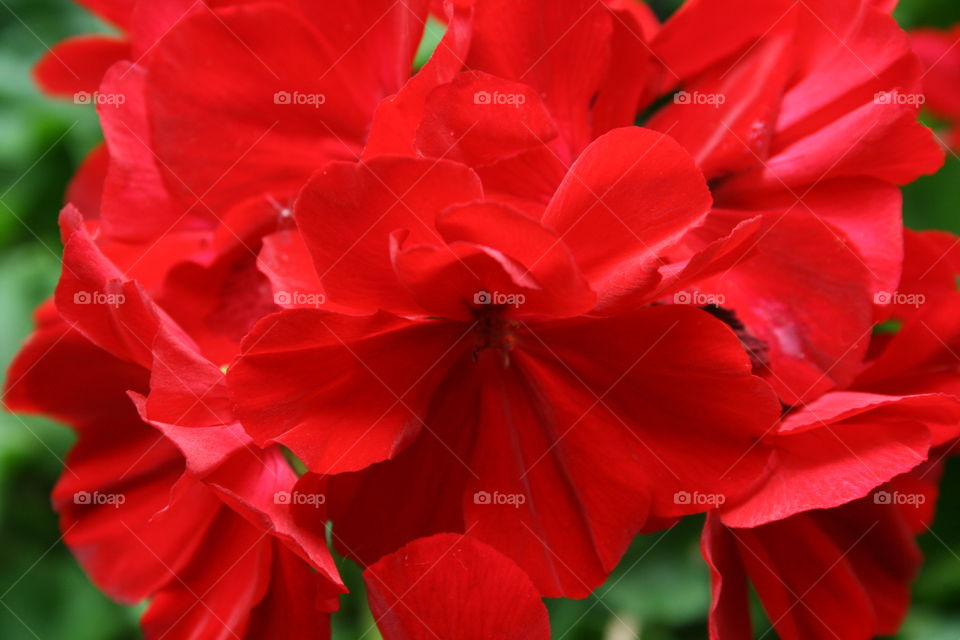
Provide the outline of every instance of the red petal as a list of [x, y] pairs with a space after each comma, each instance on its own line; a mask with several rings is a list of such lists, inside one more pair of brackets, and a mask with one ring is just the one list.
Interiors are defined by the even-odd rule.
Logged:
[[243, 637], [253, 608], [265, 597], [270, 581], [270, 571], [273, 552], [271, 541], [261, 532], [230, 510], [223, 509], [213, 523], [201, 546], [197, 549], [194, 562], [178, 573], [178, 578], [153, 598], [141, 621], [143, 632], [147, 638], [181, 638], [200, 637], [215, 640], [228, 640]]
[[152, 343], [159, 332], [165, 333], [168, 339], [181, 343], [189, 350], [197, 350], [196, 345], [160, 308], [156, 306], [136, 283], [128, 281], [118, 269], [104, 256], [84, 227], [79, 213], [69, 205], [60, 216], [64, 245], [64, 267], [55, 295], [57, 309], [63, 318], [74, 325], [85, 337], [116, 356], [150, 369], [153, 364]]
[[708, 71], [702, 78], [685, 84], [682, 92], [676, 95], [673, 102], [661, 109], [646, 125], [671, 136], [689, 151], [708, 179], [725, 176], [733, 172], [761, 166], [768, 155], [779, 109], [779, 103], [793, 66], [793, 52], [789, 34], [775, 33], [761, 40], [732, 69], [722, 62], [717, 70]]
[[670, 84], [689, 77], [736, 53], [740, 49], [750, 45], [753, 40], [768, 32], [787, 17], [790, 10], [796, 4], [785, 0], [773, 0], [759, 4], [749, 0], [689, 0], [661, 28], [653, 43], [654, 52], [667, 71], [666, 81]]
[[[546, 310], [553, 310], [549, 304], [559, 302], [563, 309], [563, 302], [536, 296], [540, 293], [533, 278], [523, 266], [492, 249], [461, 242], [444, 247], [420, 246], [402, 249], [398, 246], [394, 254], [394, 263], [398, 278], [425, 312], [432, 316], [466, 321], [474, 318], [479, 305], [492, 304], [512, 307], [511, 314], [531, 311], [535, 313], [545, 311], [537, 302], [546, 302]], [[497, 302], [488, 297], [494, 294], [504, 302]], [[527, 301], [531, 302], [532, 309], [527, 308]]]
[[357, 473], [341, 474], [330, 478], [328, 504], [334, 525], [333, 538], [338, 552], [367, 566], [415, 539], [443, 532], [465, 532], [463, 505], [468, 477], [473, 473], [469, 465], [477, 415], [476, 407], [480, 383], [470, 361], [460, 363], [437, 390], [425, 421], [431, 427], [395, 457]]
[[[136, 603], [176, 581], [176, 575], [191, 560], [206, 534], [212, 520], [223, 506], [209, 490], [197, 482], [182, 482], [182, 457], [157, 432], [137, 421], [131, 404], [133, 415], [125, 422], [106, 422], [85, 434], [67, 459], [67, 468], [53, 493], [54, 504], [60, 514], [66, 542], [94, 582], [113, 597], [127, 603]], [[107, 502], [98, 505], [93, 502], [106, 499], [123, 500], [119, 505]], [[123, 434], [114, 431], [121, 424]]]
[[447, 30], [432, 56], [417, 74], [413, 76], [396, 95], [383, 100], [377, 107], [367, 144], [362, 157], [367, 159], [382, 155], [416, 155], [415, 146], [416, 131], [422, 119], [426, 98], [435, 87], [451, 81], [463, 66], [472, 33], [473, 3], [445, 1], [441, 12], [447, 20]]
[[904, 233], [904, 245], [903, 276], [898, 287], [889, 289], [886, 292], [896, 291], [907, 296], [913, 295], [913, 299], [905, 298], [901, 302], [891, 299], [893, 312], [899, 318], [905, 319], [919, 312], [920, 307], [929, 304], [933, 305], [942, 296], [952, 296], [957, 290], [956, 278], [960, 273], [960, 242], [952, 233], [939, 231], [916, 232], [905, 228]]
[[[393, 454], [396, 458], [345, 480], [333, 480], [332, 519], [348, 523], [337, 546], [366, 562], [414, 536], [450, 528], [460, 529], [464, 512], [468, 528], [524, 565], [544, 593], [583, 595], [606, 578], [637, 531], [644, 525], [651, 502], [664, 518], [704, 510], [709, 505], [676, 500], [676, 492], [733, 493], [756, 478], [765, 463], [766, 449], [754, 442], [779, 416], [779, 407], [765, 383], [748, 374], [750, 366], [734, 335], [723, 324], [697, 309], [663, 306], [613, 320], [552, 323], [520, 328], [505, 372], [503, 353], [485, 352], [471, 360], [468, 349], [452, 349], [462, 325], [428, 322], [412, 324], [387, 318], [349, 318], [305, 310], [289, 311], [265, 320], [249, 339], [250, 349], [228, 375], [247, 428], [259, 436], [285, 442], [316, 471], [357, 469]], [[474, 499], [476, 492], [524, 497], [523, 504], [483, 503]], [[428, 426], [400, 453], [398, 442], [423, 423]], [[377, 515], [362, 514], [353, 506], [369, 499], [378, 507]], [[369, 526], [390, 523], [389, 534], [372, 536]], [[424, 498], [398, 500], [400, 489]], [[437, 362], [436, 371], [421, 372], [420, 364]], [[694, 451], [685, 443], [702, 443]], [[396, 406], [402, 396], [405, 412]]]
[[65, 200], [83, 213], [85, 219], [98, 219], [101, 214], [101, 199], [107, 172], [109, 157], [106, 146], [102, 144], [96, 147], [84, 160], [72, 179], [68, 188]]
[[[298, 480], [278, 446], [263, 450], [253, 447], [246, 437], [238, 438], [239, 425], [232, 425], [231, 437], [242, 443], [224, 462], [204, 477], [215, 488], [219, 496], [238, 513], [262, 530], [271, 533], [291, 551], [308, 562], [323, 580], [315, 588], [324, 599], [333, 598], [346, 591], [326, 543], [325, 526], [305, 527], [296, 521], [293, 508], [314, 509], [318, 526], [325, 520], [325, 493], [311, 490], [310, 485]], [[183, 446], [185, 430], [180, 430], [179, 446]], [[201, 430], [193, 429], [191, 435]]]
[[[885, 346], [879, 356], [870, 363], [856, 381], [856, 387], [882, 393], [902, 394], [938, 392], [958, 395], [960, 388], [957, 379], [957, 363], [955, 354], [960, 346], [960, 324], [956, 321], [960, 314], [960, 293], [955, 292], [950, 295], [938, 298], [935, 304], [921, 306], [919, 311], [906, 320], [900, 330]], [[934, 440], [938, 444], [950, 438], [951, 432], [935, 434]]]
[[563, 317], [579, 315], [593, 309], [596, 297], [580, 273], [569, 252], [558, 237], [535, 220], [505, 206], [491, 203], [480, 203], [448, 209], [437, 218], [437, 229], [450, 246], [443, 248], [413, 248], [400, 251], [394, 259], [398, 276], [424, 308], [444, 317], [472, 319], [476, 303], [475, 296], [484, 292], [500, 295], [522, 294], [523, 298], [517, 305], [516, 313], [527, 316], [540, 314]]
[[604, 81], [610, 58], [610, 40], [613, 18], [602, 3], [585, 0], [558, 0], [518, 3], [511, 0], [491, 0], [477, 3], [474, 36], [467, 62], [470, 68], [530, 85], [540, 93], [557, 124], [567, 149], [565, 158], [570, 159], [588, 144], [591, 138], [589, 111], [595, 96]]
[[945, 396], [932, 395], [903, 397], [843, 392], [825, 395], [799, 412], [788, 415], [779, 433], [769, 442], [777, 448], [770, 477], [744, 500], [722, 508], [722, 519], [727, 526], [750, 527], [785, 518], [800, 512], [835, 507], [866, 496], [878, 486], [915, 467], [927, 458], [932, 425], [956, 425], [960, 419], [960, 404]]
[[443, 245], [435, 226], [435, 218], [439, 212], [454, 204], [482, 199], [482, 192], [476, 175], [466, 167], [451, 162], [422, 159], [377, 158], [365, 163], [332, 163], [317, 173], [303, 190], [296, 204], [296, 219], [313, 256], [315, 267], [331, 301], [359, 312], [371, 313], [379, 309], [400, 313], [418, 313], [418, 307], [398, 282], [391, 263], [389, 234], [399, 229], [409, 231], [407, 241], [412, 244]]
[[65, 539], [91, 578], [112, 597], [128, 603], [137, 602], [165, 585], [188, 559], [220, 504], [207, 489], [194, 485], [170, 493], [184, 469], [183, 457], [162, 436], [141, 421], [126, 394], [129, 389], [147, 390], [144, 370], [114, 358], [62, 324], [48, 327], [35, 335], [11, 366], [5, 397], [8, 408], [19, 411], [42, 412], [66, 421], [78, 431], [79, 439], [67, 458], [66, 468], [52, 495], [60, 517]]
[[656, 16], [648, 5], [630, 0], [609, 0], [605, 2], [611, 11], [613, 30], [611, 40], [611, 52], [609, 69], [591, 110], [593, 122], [593, 137], [597, 137], [612, 129], [634, 124], [639, 110], [644, 107], [655, 97], [660, 69], [655, 61], [648, 43], [659, 26]]
[[745, 192], [731, 196], [722, 192], [717, 196], [726, 206], [750, 209], [759, 207], [766, 210], [793, 211], [801, 215], [809, 215], [821, 220], [840, 231], [855, 249], [869, 273], [873, 282], [871, 293], [895, 291], [900, 280], [903, 261], [902, 197], [898, 188], [878, 180], [866, 179], [840, 179], [821, 182], [804, 193], [802, 199], [797, 200], [799, 195], [786, 190], [757, 197], [756, 192]]
[[[763, 169], [726, 183], [723, 189], [732, 191], [783, 187], [797, 189], [806, 185], [813, 185], [827, 179], [857, 177], [874, 178], [901, 185], [911, 182], [920, 176], [935, 173], [943, 163], [943, 153], [928, 129], [918, 122], [916, 106], [870, 102], [844, 114], [837, 114], [828, 124], [784, 147], [775, 149]], [[789, 134], [781, 134], [777, 142], [785, 141]], [[845, 149], [838, 159], [837, 148]]]
[[[144, 91], [145, 72], [141, 67], [121, 63], [112, 68], [104, 78], [102, 88], [105, 93], [113, 93], [125, 96], [125, 103], [116, 106], [110, 105], [100, 111], [101, 121], [110, 158], [104, 186], [101, 217], [107, 234], [120, 240], [142, 242], [161, 236], [179, 227], [194, 228], [210, 225], [210, 214], [203, 206], [199, 205], [188, 212], [185, 206], [174, 203], [160, 170], [160, 164], [152, 149]], [[139, 215], [131, 216], [130, 211], [137, 211]]]
[[168, 310], [175, 321], [196, 340], [204, 356], [218, 365], [229, 363], [239, 350], [240, 341], [259, 319], [279, 309], [268, 279], [257, 269], [255, 249], [259, 240], [255, 238], [237, 241], [241, 246], [233, 250], [223, 250], [209, 263], [209, 252], [167, 268], [167, 275], [159, 302]]
[[867, 348], [873, 322], [873, 299], [868, 272], [861, 259], [839, 234], [820, 221], [795, 213], [775, 214], [771, 230], [764, 234], [753, 256], [729, 271], [700, 285], [704, 291], [725, 296], [723, 306], [734, 311], [750, 332], [768, 345], [771, 375], [768, 379], [787, 404], [796, 404], [806, 398], [814, 398], [831, 389], [848, 385], [858, 371]]
[[707, 517], [701, 537], [701, 552], [711, 571], [711, 582], [712, 600], [709, 618], [710, 640], [752, 640], [753, 637], [748, 596], [747, 574], [739, 557], [736, 540], [728, 529], [722, 525], [714, 513], [709, 513]]
[[264, 638], [275, 637], [293, 640], [330, 640], [330, 614], [318, 607], [318, 577], [296, 556], [279, 545], [274, 543], [274, 553], [271, 569], [270, 586], [264, 598], [251, 613], [250, 623], [245, 638]]
[[276, 5], [252, 4], [196, 13], [182, 21], [164, 37], [150, 55], [146, 96], [151, 108], [152, 145], [161, 160], [166, 180], [180, 202], [222, 214], [231, 204], [253, 197], [273, 197], [282, 201], [294, 195], [309, 175], [327, 160], [355, 158], [375, 105], [363, 103], [370, 97], [357, 94], [358, 83], [303, 18]]
[[452, 82], [438, 87], [428, 95], [425, 107], [425, 116], [417, 131], [417, 148], [426, 155], [459, 161], [470, 166], [484, 165], [543, 145], [557, 136], [556, 128], [537, 92], [528, 85], [505, 81], [490, 75], [476, 72], [468, 72], [457, 75]]
[[[8, 371], [3, 397], [5, 406], [11, 411], [48, 414], [77, 428], [97, 422], [104, 413], [116, 409], [121, 416], [129, 412], [126, 400], [118, 405], [103, 403], [92, 391], [98, 387], [121, 389], [121, 394], [129, 389], [147, 388], [148, 375], [142, 368], [118, 360], [104, 351], [96, 348], [56, 316], [52, 324], [37, 329], [13, 360]], [[97, 373], [96, 380], [91, 376], [77, 376], [76, 365], [79, 361]]]
[[[860, 2], [834, 2], [830, 0], [809, 0], [796, 7], [797, 21], [795, 26], [798, 57], [798, 72], [783, 100], [779, 123], [783, 135], [790, 143], [817, 130], [864, 105], [875, 103], [877, 92], [895, 90], [908, 93], [919, 91], [919, 70], [907, 35], [890, 15]], [[917, 108], [914, 103], [912, 111], [915, 121]]]
[[546, 640], [550, 635], [547, 612], [530, 580], [512, 561], [486, 545], [471, 538], [450, 534], [442, 534], [414, 542], [370, 567], [364, 574], [371, 609], [385, 640], [425, 640], [438, 638], [524, 640]]
[[370, 0], [360, 3], [318, 3], [312, 0], [294, 0], [293, 4], [303, 13], [308, 23], [317, 30], [332, 55], [333, 64], [349, 70], [351, 90], [357, 94], [357, 103], [368, 117], [380, 100], [399, 91], [409, 77], [428, 15], [430, 0], [405, 0], [399, 3], [393, 0]]
[[147, 415], [152, 420], [180, 426], [195, 427], [217, 426], [233, 422], [233, 411], [227, 395], [224, 374], [213, 364], [188, 346], [177, 342], [162, 334], [153, 344], [153, 360], [150, 384], [151, 391], [146, 404]]
[[911, 533], [895, 506], [874, 504], [872, 500], [862, 500], [837, 509], [811, 512], [757, 528], [728, 530], [737, 541], [742, 561], [779, 636], [785, 640], [867, 639], [896, 632], [908, 608], [910, 584], [919, 569], [921, 558]]
[[[703, 226], [693, 229], [684, 239], [685, 245], [697, 247], [688, 259], [661, 267], [662, 280], [656, 293], [651, 295], [659, 298], [693, 285], [697, 280], [728, 271], [753, 255], [763, 235], [772, 225], [772, 220], [767, 216], [745, 219], [738, 213], [714, 210]], [[731, 219], [735, 221], [735, 226], [728, 231]], [[675, 246], [674, 251], [682, 249]]]
[[575, 162], [548, 207], [543, 219], [544, 224], [556, 230], [570, 248], [579, 266], [601, 298], [650, 285], [650, 271], [662, 250], [703, 219], [710, 207], [711, 197], [702, 175], [688, 154], [669, 138], [653, 131], [632, 127], [612, 131], [593, 142]]
[[[659, 306], [609, 320], [580, 320], [529, 326], [518, 335], [518, 349], [511, 353], [511, 366], [505, 373], [497, 360], [481, 358], [485, 383], [477, 420], [477, 441], [468, 461], [478, 477], [469, 479], [464, 506], [467, 530], [511, 556], [528, 571], [545, 596], [584, 597], [608, 576], [632, 538], [646, 522], [649, 508], [655, 516], [670, 517], [709, 509], [709, 500], [683, 500], [683, 495], [730, 495], [757, 477], [765, 464], [768, 451], [754, 442], [776, 419], [779, 409], [768, 387], [748, 373], [750, 367], [736, 339], [720, 322], [696, 309]], [[686, 443], [700, 443], [693, 450]]]
[[[440, 376], [449, 368], [449, 354], [459, 355], [465, 350], [466, 326], [439, 322], [413, 323], [387, 315], [353, 317], [313, 310], [287, 310], [263, 319], [245, 340], [242, 358], [228, 371], [228, 379], [243, 425], [260, 445], [276, 441], [290, 447], [313, 472], [336, 473], [360, 469], [395, 455], [420, 431], [427, 404]], [[291, 388], [309, 391], [291, 394]]]
[[566, 174], [569, 167], [561, 159], [552, 147], [545, 145], [535, 149], [497, 162], [491, 165], [475, 168], [481, 179], [488, 199], [506, 203], [535, 218], [541, 218], [547, 206]]
[[38, 63], [34, 70], [36, 81], [45, 92], [61, 97], [74, 98], [76, 93], [83, 92], [91, 94], [99, 89], [101, 81], [108, 68], [118, 61], [130, 57], [129, 45], [126, 41], [102, 36], [79, 36], [64, 40], [56, 44]]

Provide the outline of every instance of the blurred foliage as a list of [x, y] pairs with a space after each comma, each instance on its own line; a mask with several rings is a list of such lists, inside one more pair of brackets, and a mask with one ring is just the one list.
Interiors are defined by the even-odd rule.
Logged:
[[[42, 97], [33, 85], [29, 70], [49, 45], [69, 35], [110, 30], [68, 0], [0, 0], [0, 177], [0, 304], [5, 316], [0, 326], [0, 363], [8, 363], [30, 329], [32, 309], [52, 291], [59, 269], [56, 215], [71, 174], [100, 137], [93, 107], [69, 105]], [[114, 605], [89, 582], [61, 542], [49, 495], [72, 439], [71, 432], [46, 420], [0, 413], [0, 639], [25, 639], [116, 640], [139, 637], [135, 622], [142, 608]], [[706, 637], [705, 618], [709, 605], [709, 576], [699, 554], [698, 533], [703, 519], [689, 518], [670, 530], [639, 537], [609, 581], [584, 601], [548, 600], [555, 639], [595, 640], [616, 629], [638, 631], [642, 640], [698, 640]], [[960, 491], [960, 467], [955, 460], [948, 466], [937, 526], [920, 540], [929, 559], [916, 586], [914, 607], [899, 640], [956, 640], [960, 635]], [[905, 219], [914, 228], [941, 228], [960, 233], [960, 158], [951, 155], [942, 171], [905, 188]], [[343, 610], [334, 616], [335, 639], [378, 638], [365, 600], [358, 568], [347, 560], [338, 561], [354, 595], [343, 599]], [[901, 0], [896, 16], [906, 28], [922, 25], [946, 26], [960, 20], [960, 3], [955, 0]], [[433, 21], [417, 60], [421, 65], [443, 30]], [[650, 0], [657, 14], [664, 18], [679, 5], [681, 0]]]

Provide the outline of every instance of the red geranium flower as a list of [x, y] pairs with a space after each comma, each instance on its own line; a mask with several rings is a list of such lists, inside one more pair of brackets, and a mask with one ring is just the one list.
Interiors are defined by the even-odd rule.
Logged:
[[[878, 95], [913, 91], [921, 73], [906, 36], [882, 7], [867, 7], [859, 0], [804, 5], [783, 1], [740, 12], [717, 0], [690, 1], [659, 30], [653, 22], [585, 0], [563, 0], [538, 13], [535, 3], [480, 3], [462, 74], [449, 64], [440, 72], [419, 75], [379, 108], [363, 157], [396, 154], [454, 159], [475, 169], [487, 195], [539, 218], [571, 165], [591, 140], [615, 127], [632, 124], [639, 108], [646, 109], [659, 93], [678, 91], [667, 105], [652, 110], [647, 124], [669, 135], [687, 148], [710, 182], [715, 207], [707, 222], [660, 256], [666, 281], [707, 245], [728, 254], [726, 266], [715, 273], [686, 274], [686, 283], [709, 297], [722, 299], [751, 340], [764, 345], [764, 372], [787, 404], [798, 404], [851, 382], [867, 349], [871, 325], [887, 311], [873, 302], [894, 290], [900, 277], [902, 238], [900, 185], [938, 168], [944, 158], [929, 132], [917, 122], [917, 103], [877, 100]], [[764, 230], [746, 222], [762, 217]]]
[[332, 478], [332, 515], [348, 554], [368, 563], [414, 538], [440, 531], [466, 531], [503, 551], [526, 569], [544, 593], [585, 595], [613, 568], [631, 538], [653, 516], [675, 516], [705, 508], [674, 501], [676, 491], [730, 493], [752, 479], [764, 465], [765, 449], [750, 446], [775, 420], [780, 410], [765, 385], [749, 373], [750, 365], [731, 330], [707, 314], [687, 306], [638, 307], [610, 317], [590, 316], [598, 298], [632, 287], [642, 291], [659, 249], [701, 219], [709, 204], [706, 188], [687, 156], [664, 136], [636, 128], [610, 132], [582, 154], [539, 221], [501, 204], [484, 202], [477, 177], [467, 167], [446, 161], [381, 158], [361, 164], [334, 163], [319, 172], [300, 196], [295, 213], [332, 311], [293, 309], [263, 319], [245, 340], [243, 355], [227, 374], [244, 426], [260, 444], [284, 443], [316, 474], [342, 474], [383, 462], [364, 474]]
[[[541, 595], [585, 596], [607, 577], [634, 536], [710, 508], [703, 547], [714, 572], [713, 638], [749, 638], [745, 582], [751, 579], [781, 636], [819, 639], [829, 626], [847, 640], [895, 630], [918, 559], [912, 535], [933, 513], [882, 506], [870, 494], [914, 485], [959, 436], [957, 251], [950, 235], [903, 233], [898, 186], [938, 168], [943, 156], [916, 118], [921, 67], [891, 16], [891, 0], [771, 0], [691, 0], [664, 25], [632, 0], [471, 0], [329, 3], [303, 1], [95, 2], [88, 4], [126, 31], [125, 39], [88, 38], [60, 44], [36, 69], [51, 92], [94, 91], [124, 98], [99, 107], [107, 147], [92, 154], [74, 184], [62, 220], [66, 250], [55, 310], [45, 306], [35, 336], [13, 366], [7, 403], [61, 417], [80, 434], [55, 495], [66, 540], [98, 585], [123, 602], [152, 598], [143, 626], [148, 637], [323, 637], [342, 586], [325, 544], [328, 519], [337, 550], [362, 563], [376, 621], [387, 639], [549, 636]], [[448, 29], [435, 54], [416, 75], [410, 69], [430, 5], [440, 5]], [[323, 495], [323, 504], [287, 504], [276, 495]], [[311, 471], [298, 479], [280, 445], [286, 445]], [[904, 324], [896, 336], [872, 328], [887, 318]], [[834, 591], [858, 614], [841, 620]], [[883, 544], [900, 552], [894, 559], [876, 557]]]

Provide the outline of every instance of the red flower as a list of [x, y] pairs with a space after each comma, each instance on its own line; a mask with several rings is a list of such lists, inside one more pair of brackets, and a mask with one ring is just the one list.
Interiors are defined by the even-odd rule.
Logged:
[[[786, 404], [799, 404], [851, 382], [866, 351], [872, 325], [887, 309], [873, 302], [897, 287], [902, 255], [899, 185], [938, 168], [943, 158], [928, 131], [916, 122], [917, 103], [878, 100], [876, 96], [913, 91], [921, 76], [906, 36], [882, 7], [864, 7], [860, 0], [800, 5], [788, 1], [771, 3], [760, 10], [709, 0], [690, 2], [663, 26], [584, 0], [564, 0], [539, 13], [535, 3], [483, 3], [478, 6], [464, 73], [432, 73], [416, 78], [379, 109], [363, 157], [396, 154], [454, 159], [473, 168], [482, 179], [485, 194], [539, 218], [571, 164], [593, 139], [614, 127], [626, 125], [663, 90], [680, 90], [666, 106], [654, 110], [648, 125], [670, 135], [688, 149], [710, 182], [715, 208], [705, 224], [662, 254], [664, 280], [705, 248], [728, 254], [727, 264], [711, 273], [686, 273], [687, 285], [723, 301], [751, 339], [764, 347], [764, 373]], [[737, 227], [761, 216], [764, 229]]]
[[[64, 270], [54, 301], [41, 312], [37, 333], [13, 366], [7, 403], [67, 420], [80, 435], [54, 496], [66, 540], [97, 584], [120, 601], [152, 600], [142, 623], [148, 637], [323, 637], [342, 586], [326, 546], [328, 519], [337, 550], [363, 564], [374, 613], [387, 639], [549, 636], [542, 596], [585, 596], [606, 578], [636, 534], [709, 509], [703, 549], [714, 571], [713, 638], [749, 638], [746, 580], [750, 579], [782, 638], [821, 638], [829, 627], [845, 640], [896, 630], [919, 558], [912, 538], [933, 512], [878, 502], [876, 491], [928, 493], [923, 474], [960, 434], [956, 239], [939, 233], [902, 233], [899, 186], [938, 168], [943, 156], [917, 118], [921, 67], [891, 16], [891, 0], [690, 0], [664, 26], [633, 0], [471, 0], [332, 3], [233, 0], [91, 3], [91, 7], [126, 31], [124, 39], [86, 38], [60, 44], [36, 69], [41, 83], [56, 94], [96, 90], [107, 145], [90, 156], [70, 190], [77, 205], [63, 212]], [[448, 29], [434, 56], [415, 75], [410, 72], [429, 7], [439, 5]], [[303, 460], [310, 472], [297, 479], [281, 445]], [[889, 318], [904, 324], [896, 336], [873, 328]], [[928, 55], [941, 44], [916, 38]]]
[[333, 163], [319, 172], [300, 196], [295, 214], [334, 311], [294, 309], [263, 319], [245, 340], [243, 355], [227, 374], [244, 426], [259, 444], [285, 443], [317, 474], [341, 474], [384, 462], [361, 475], [331, 478], [331, 510], [346, 552], [367, 564], [412, 539], [439, 531], [466, 531], [505, 552], [528, 571], [544, 594], [584, 594], [602, 581], [649, 516], [675, 516], [706, 508], [674, 501], [677, 491], [731, 493], [759, 473], [767, 453], [750, 445], [780, 413], [766, 386], [749, 374], [749, 364], [731, 331], [707, 314], [686, 306], [636, 308], [611, 317], [590, 317], [597, 300], [631, 288], [643, 292], [658, 251], [701, 218], [709, 202], [704, 184], [688, 159], [668, 138], [634, 128], [615, 131], [598, 140], [579, 158], [539, 222], [502, 204], [481, 202], [478, 178], [463, 166], [445, 161], [381, 158], [362, 164]]

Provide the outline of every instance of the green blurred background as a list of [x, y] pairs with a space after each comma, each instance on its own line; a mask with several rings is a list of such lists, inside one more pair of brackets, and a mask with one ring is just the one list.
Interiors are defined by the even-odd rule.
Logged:
[[[93, 109], [43, 98], [32, 84], [30, 70], [48, 46], [69, 35], [110, 30], [67, 0], [0, 0], [0, 310], [0, 362], [4, 368], [30, 330], [32, 308], [52, 292], [59, 270], [56, 219], [67, 182], [78, 164], [101, 137]], [[140, 637], [135, 622], [141, 610], [113, 604], [90, 584], [62, 543], [48, 497], [73, 437], [68, 430], [46, 420], [0, 413], [0, 639], [108, 640]], [[709, 604], [709, 580], [698, 550], [699, 519], [691, 518], [669, 531], [640, 537], [606, 585], [585, 601], [549, 601], [555, 638], [574, 640], [624, 640], [638, 636], [644, 640], [699, 640], [706, 638], [705, 619]], [[949, 464], [937, 522], [932, 532], [921, 539], [928, 561], [916, 586], [912, 613], [899, 637], [904, 640], [957, 640], [960, 636], [960, 478], [960, 462]], [[938, 175], [920, 180], [905, 190], [905, 216], [912, 228], [943, 228], [960, 234], [960, 160], [953, 155]], [[335, 639], [376, 638], [356, 568], [344, 561], [341, 567], [356, 594], [343, 599], [344, 610], [334, 616]], [[960, 20], [960, 3], [955, 0], [902, 0], [896, 15], [905, 28], [923, 25], [945, 26]], [[661, 18], [670, 14], [680, 0], [651, 1]], [[440, 30], [431, 28], [426, 39], [435, 41]]]

